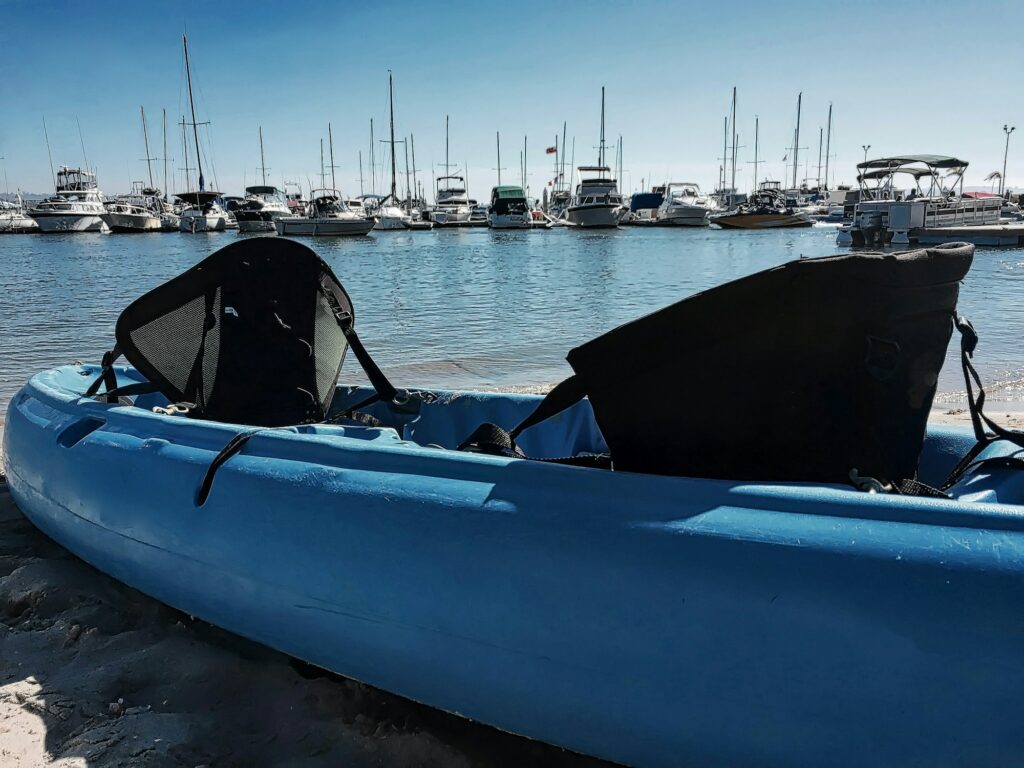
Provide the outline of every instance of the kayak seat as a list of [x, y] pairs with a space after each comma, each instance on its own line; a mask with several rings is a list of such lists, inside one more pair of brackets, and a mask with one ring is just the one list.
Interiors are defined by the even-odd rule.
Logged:
[[[392, 401], [397, 392], [369, 356], [355, 332], [355, 313], [351, 300], [328, 265], [306, 246], [284, 238], [254, 238], [227, 245], [185, 272], [136, 299], [121, 314], [115, 327], [116, 346], [104, 356], [103, 373], [87, 392], [92, 397], [106, 384], [105, 398], [112, 403], [120, 396], [155, 390], [171, 403], [185, 403], [191, 417], [262, 427], [286, 426], [322, 421], [328, 413], [345, 356], [350, 346], [374, 387], [374, 397]], [[119, 389], [112, 368], [114, 360], [121, 354], [150, 382]]]
[[604, 334], [570, 351], [566, 357], [575, 374], [555, 387], [527, 419], [482, 424], [462, 441], [462, 449], [529, 458], [522, 446], [530, 430], [586, 397], [617, 470], [731, 480], [848, 483], [857, 475], [896, 485], [916, 479], [928, 415], [955, 322], [959, 284], [972, 264], [974, 247], [963, 242], [909, 252], [861, 253], [795, 261], [704, 291]]

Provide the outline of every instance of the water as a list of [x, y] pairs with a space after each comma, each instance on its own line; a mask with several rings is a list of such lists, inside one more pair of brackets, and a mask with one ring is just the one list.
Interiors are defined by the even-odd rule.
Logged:
[[[490, 231], [486, 229], [377, 233], [365, 238], [304, 240], [329, 262], [354, 300], [361, 337], [385, 371], [399, 384], [453, 388], [488, 387], [554, 383], [571, 372], [563, 358], [570, 348], [622, 323], [713, 285], [800, 257], [839, 253], [833, 227], [753, 232], [713, 230], [626, 229], [606, 231]], [[239, 237], [236, 233], [171, 234], [8, 236], [0, 237], [0, 320], [3, 324], [0, 366], [0, 412], [28, 376], [41, 369], [77, 360], [95, 363], [112, 344], [115, 318], [132, 299]], [[961, 293], [960, 310], [972, 319], [982, 338], [975, 359], [995, 398], [1024, 409], [1024, 313], [1019, 306], [1024, 284], [1024, 249], [979, 249]], [[958, 362], [951, 353], [940, 379], [941, 402], [958, 403], [963, 388]], [[362, 380], [351, 357], [342, 375], [345, 380]], [[749, 371], [750, 387], [757, 388], [758, 371]]]

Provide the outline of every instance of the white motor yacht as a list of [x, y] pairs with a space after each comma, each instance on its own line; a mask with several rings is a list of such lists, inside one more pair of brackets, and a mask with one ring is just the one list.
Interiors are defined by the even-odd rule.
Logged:
[[616, 182], [607, 166], [582, 166], [578, 168], [579, 180], [575, 194], [566, 210], [566, 219], [570, 225], [585, 228], [610, 228], [619, 226], [622, 204], [622, 199], [617, 190]]
[[530, 229], [533, 225], [533, 218], [530, 206], [523, 188], [519, 186], [497, 186], [492, 189], [490, 205], [487, 214], [487, 223], [489, 227], [496, 229]]
[[136, 197], [122, 197], [105, 202], [105, 219], [110, 230], [115, 233], [127, 233], [161, 231], [162, 227], [161, 216], [148, 206], [146, 200]]
[[294, 215], [289, 208], [283, 191], [273, 186], [263, 185], [245, 187], [246, 195], [233, 212], [240, 232], [276, 232], [276, 220], [283, 218], [288, 218]]
[[37, 223], [42, 233], [65, 232], [109, 232], [109, 228], [105, 220], [105, 211], [102, 194], [98, 190], [95, 174], [81, 169], [62, 166], [58, 171], [55, 195], [40, 202], [29, 210], [29, 214]]
[[673, 182], [666, 185], [664, 199], [657, 212], [657, 220], [659, 224], [682, 226], [709, 226], [711, 214], [717, 210], [717, 206], [711, 198], [703, 194], [697, 184], [688, 182], [680, 183]]
[[374, 221], [352, 211], [339, 191], [334, 189], [317, 189], [312, 192], [305, 216], [281, 218], [276, 221], [276, 229], [279, 235], [330, 236], [365, 235], [374, 227]]
[[472, 207], [469, 200], [464, 177], [455, 175], [439, 177], [436, 183], [435, 204], [430, 213], [430, 218], [435, 226], [464, 226], [470, 223], [472, 212]]
[[180, 232], [193, 233], [219, 231], [224, 231], [229, 228], [229, 214], [220, 202], [220, 193], [213, 191], [192, 192], [180, 193], [176, 197], [184, 206], [180, 216], [179, 227]]

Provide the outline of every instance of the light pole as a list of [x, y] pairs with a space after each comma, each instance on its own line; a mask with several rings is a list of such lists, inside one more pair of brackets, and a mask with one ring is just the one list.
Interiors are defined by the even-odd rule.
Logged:
[[871, 147], [871, 145], [862, 145], [862, 148], [864, 152], [864, 162], [866, 162], [867, 158], [867, 153], [868, 151]]
[[1006, 135], [1006, 142], [1004, 152], [1004, 159], [1003, 172], [1000, 181], [1000, 196], [1003, 196], [1005, 191], [1005, 181], [1007, 162], [1009, 137], [1015, 129], [1015, 126], [1011, 127], [1004, 124], [1003, 129]]

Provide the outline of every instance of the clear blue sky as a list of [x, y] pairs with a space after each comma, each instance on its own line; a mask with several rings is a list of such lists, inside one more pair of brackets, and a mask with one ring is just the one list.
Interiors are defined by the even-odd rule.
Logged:
[[[187, 111], [180, 33], [187, 25], [201, 120], [212, 120], [209, 148], [221, 190], [235, 194], [254, 179], [258, 162], [257, 126], [262, 125], [272, 181], [313, 179], [319, 172], [319, 141], [332, 121], [339, 187], [358, 193], [357, 152], [361, 149], [367, 178], [370, 117], [384, 138], [387, 118], [387, 69], [395, 71], [396, 132], [415, 135], [417, 165], [426, 178], [444, 161], [444, 116], [450, 114], [452, 161], [468, 167], [472, 195], [483, 200], [495, 179], [495, 131], [502, 131], [502, 164], [516, 179], [523, 136], [528, 135], [529, 185], [537, 195], [552, 173], [545, 151], [566, 119], [577, 163], [596, 161], [601, 85], [607, 87], [607, 136], [624, 138], [627, 189], [671, 178], [714, 187], [732, 86], [739, 86], [740, 188], [751, 186], [755, 114], [760, 116], [762, 175], [780, 178], [795, 122], [797, 92], [803, 91], [802, 144], [816, 176], [819, 131], [833, 102], [836, 181], [851, 181], [865, 143], [873, 156], [911, 152], [951, 154], [971, 161], [966, 184], [981, 185], [985, 174], [1002, 167], [1004, 122], [1021, 126], [1010, 142], [1009, 184], [1024, 187], [1024, 101], [1018, 84], [1024, 76], [1024, 4], [1018, 0], [805, 2], [627, 2], [359, 2], [89, 3], [52, 0], [0, 0], [0, 150], [11, 186], [39, 192], [52, 188], [41, 122], [46, 117], [55, 164], [83, 162], [76, 121], [80, 121], [90, 166], [97, 166], [102, 190], [119, 193], [146, 174], [138, 106], [146, 107], [153, 155], [160, 155], [160, 113], [167, 108], [172, 166], [182, 166], [180, 115]], [[180, 170], [170, 188], [182, 189]]]

